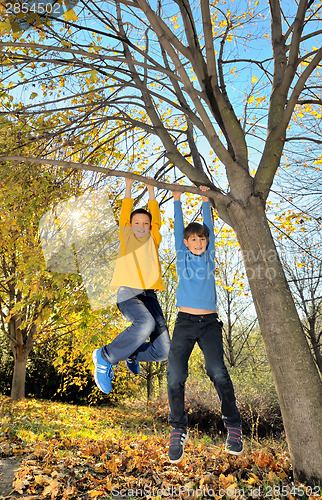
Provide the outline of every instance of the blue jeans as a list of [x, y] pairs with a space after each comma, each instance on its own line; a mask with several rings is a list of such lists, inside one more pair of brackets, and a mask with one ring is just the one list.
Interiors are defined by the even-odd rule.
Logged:
[[214, 385], [220, 399], [222, 416], [225, 425], [237, 426], [241, 424], [241, 417], [236, 402], [233, 385], [224, 361], [223, 355], [222, 322], [218, 320], [217, 313], [202, 315], [197, 315], [179, 312], [175, 324], [168, 360], [167, 377], [168, 394], [170, 409], [169, 422], [172, 427], [187, 428], [188, 420], [185, 411], [185, 382], [188, 376], [188, 361], [196, 341], [204, 354], [206, 371]]
[[122, 313], [132, 324], [118, 335], [112, 342], [102, 348], [101, 354], [104, 360], [112, 364], [115, 364], [130, 357], [139, 362], [158, 361], [162, 361], [167, 359], [170, 346], [170, 338], [166, 322], [156, 295], [154, 290], [136, 290], [137, 295], [131, 296], [131, 289], [122, 286], [118, 291], [117, 302], [119, 308]]

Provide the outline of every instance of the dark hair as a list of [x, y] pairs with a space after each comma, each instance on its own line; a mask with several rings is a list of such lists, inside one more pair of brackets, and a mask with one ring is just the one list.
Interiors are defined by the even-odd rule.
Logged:
[[132, 212], [130, 216], [130, 222], [132, 222], [132, 219], [134, 215], [139, 214], [144, 214], [148, 216], [151, 224], [152, 220], [152, 215], [146, 210], [142, 208], [139, 208], [133, 211]]
[[185, 228], [183, 233], [184, 237], [186, 240], [191, 236], [195, 234], [200, 237], [209, 237], [209, 232], [208, 227], [204, 225], [196, 222], [192, 222]]

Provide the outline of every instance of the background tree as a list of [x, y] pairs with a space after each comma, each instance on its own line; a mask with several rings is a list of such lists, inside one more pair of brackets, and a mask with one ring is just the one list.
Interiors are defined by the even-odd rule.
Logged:
[[306, 236], [302, 237], [298, 244], [295, 239], [297, 236], [293, 235], [292, 241], [287, 243], [287, 251], [283, 256], [284, 265], [286, 272], [300, 316], [308, 343], [313, 353], [314, 358], [321, 375], [322, 375], [322, 324], [321, 320], [322, 316], [322, 270], [321, 247], [320, 237], [315, 243], [311, 236], [308, 241]]
[[231, 229], [227, 227], [221, 227], [216, 234], [216, 271], [217, 275], [216, 279], [218, 300], [218, 305], [220, 316], [224, 323], [224, 345], [227, 364], [232, 367], [237, 367], [243, 365], [248, 358], [253, 356], [246, 347], [247, 347], [254, 328], [257, 322], [253, 304], [245, 277], [245, 272], [237, 241]]
[[[301, 107], [293, 118], [294, 122], [301, 125], [296, 137], [290, 136], [286, 144], [283, 165], [277, 177], [275, 191], [279, 201], [274, 213], [275, 217], [274, 227], [284, 266], [302, 322], [303, 328], [321, 374], [321, 328], [320, 324], [321, 290], [321, 207], [322, 194], [321, 173], [321, 156], [320, 152], [322, 140], [321, 120], [315, 118], [322, 117], [318, 109], [311, 101], [301, 101]], [[316, 102], [320, 101], [321, 91], [316, 88]], [[291, 147], [295, 143], [297, 147]]]
[[[37, 32], [35, 40], [18, 29], [23, 15], [18, 14], [12, 25], [15, 40], [2, 41], [2, 63], [9, 91], [3, 102], [4, 110], [25, 120], [31, 114], [39, 116], [38, 139], [46, 136], [49, 142], [60, 140], [62, 149], [67, 147], [72, 161], [90, 161], [95, 165], [133, 170], [139, 162], [142, 174], [152, 169], [156, 179], [162, 178], [168, 167], [175, 166], [174, 175], [183, 176], [196, 186], [203, 184], [210, 187], [209, 195], [219, 216], [234, 229], [243, 255], [244, 264], [277, 389], [292, 461], [296, 478], [313, 482], [321, 479], [322, 393], [321, 380], [308, 345], [303, 335], [301, 323], [274, 243], [265, 212], [266, 204], [283, 153], [284, 145], [294, 126], [290, 119], [303, 103], [319, 107], [321, 103], [316, 90], [320, 88], [319, 68], [322, 50], [314, 45], [320, 27], [321, 7], [310, 0], [289, 1], [269, 0], [268, 7], [259, 2], [230, 4], [224, 12], [219, 4], [203, 0], [197, 5], [181, 0], [172, 3], [151, 5], [144, 0], [115, 0], [101, 4], [80, 2], [66, 13], [59, 29], [50, 22], [44, 23], [33, 17]], [[211, 149], [225, 169], [226, 182], [219, 183], [204, 157]], [[15, 94], [22, 85], [32, 90], [28, 97], [36, 104], [20, 103]], [[111, 158], [104, 157], [104, 146], [108, 140], [116, 150]], [[47, 150], [42, 162], [57, 158], [57, 149]], [[10, 13], [1, 28], [7, 34], [12, 19]], [[250, 44], [259, 46], [253, 57]], [[148, 137], [155, 137], [155, 142], [148, 145]], [[270, 34], [266, 19], [270, 15]], [[45, 103], [39, 93], [45, 96]]]
[[[167, 229], [163, 220], [163, 229], [161, 229], [163, 236], [160, 253], [160, 259], [163, 279], [166, 289], [158, 293], [158, 299], [168, 326], [171, 338], [177, 313], [176, 302], [176, 288], [177, 286], [175, 264], [175, 255], [172, 242], [169, 238]], [[155, 397], [163, 395], [167, 393], [166, 388], [166, 377], [167, 361], [151, 362], [141, 364], [140, 375], [145, 382], [146, 388], [146, 392], [147, 402], [152, 401]], [[164, 212], [161, 217], [164, 219]]]
[[[71, 295], [81, 288], [80, 283], [69, 281], [69, 285], [63, 276], [51, 276], [45, 268], [44, 261], [39, 240], [38, 227], [38, 219], [42, 209], [48, 209], [48, 200], [53, 193], [57, 196], [57, 184], [58, 176], [53, 180], [52, 173], [48, 174], [37, 167], [24, 166], [3, 167], [1, 175], [2, 188], [0, 197], [1, 211], [1, 235], [0, 252], [1, 256], [0, 275], [1, 284], [0, 299], [1, 329], [7, 336], [14, 358], [14, 369], [11, 394], [12, 398], [23, 398], [25, 394], [26, 365], [28, 357], [37, 339], [52, 335], [53, 329], [60, 328], [58, 324], [54, 325], [49, 317], [60, 313], [64, 319], [68, 307], [68, 299], [57, 305], [62, 296], [66, 294], [66, 286], [69, 286]], [[67, 323], [63, 321], [65, 328]]]

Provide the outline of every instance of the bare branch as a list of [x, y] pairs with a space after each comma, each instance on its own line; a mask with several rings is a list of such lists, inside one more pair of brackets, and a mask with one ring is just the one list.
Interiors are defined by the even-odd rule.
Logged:
[[[128, 178], [145, 183], [146, 181], [146, 177], [131, 172], [99, 167], [93, 165], [59, 160], [54, 160], [43, 158], [30, 158], [22, 156], [0, 156], [0, 162], [21, 162], [40, 165], [45, 165], [58, 166], [64, 169], [72, 169], [96, 172], [100, 173], [107, 177], [111, 176]], [[204, 197], [204, 192], [198, 189], [198, 187], [185, 185], [179, 185], [175, 184], [176, 191], [187, 192], [197, 194]], [[154, 186], [161, 189], [172, 190], [175, 185], [152, 179], [149, 178], [149, 183]], [[215, 199], [220, 193], [220, 196], [226, 196], [217, 188], [212, 186], [212, 190], [207, 191], [207, 197]]]

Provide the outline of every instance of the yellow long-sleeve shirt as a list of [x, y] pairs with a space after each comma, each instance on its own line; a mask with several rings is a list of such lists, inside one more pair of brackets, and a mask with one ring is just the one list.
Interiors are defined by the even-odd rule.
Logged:
[[158, 250], [162, 237], [159, 231], [161, 226], [161, 217], [158, 202], [155, 200], [150, 200], [148, 204], [149, 211], [152, 217], [150, 234], [142, 238], [135, 236], [130, 225], [130, 216], [133, 209], [133, 200], [130, 198], [125, 198], [122, 203], [119, 224], [120, 247], [111, 285], [118, 287], [123, 286], [140, 289], [147, 289], [164, 290], [164, 284], [162, 278], [161, 267], [158, 254]]

